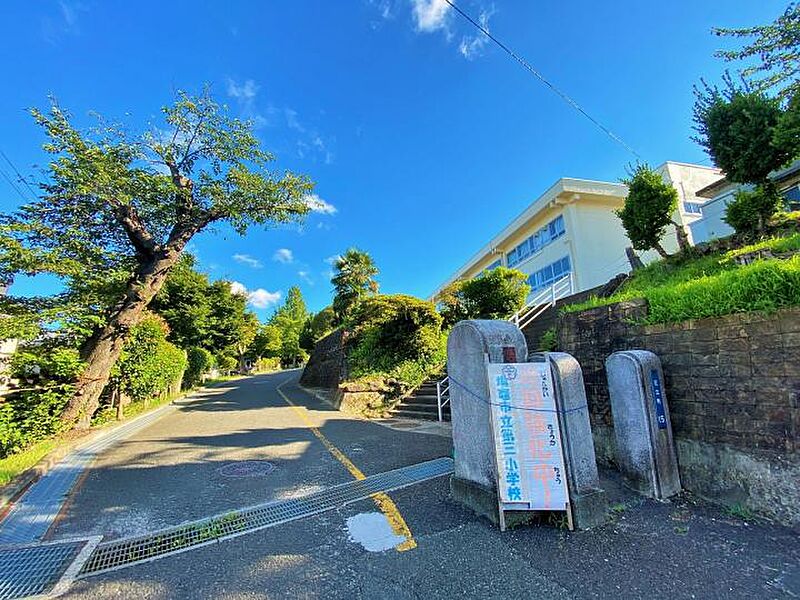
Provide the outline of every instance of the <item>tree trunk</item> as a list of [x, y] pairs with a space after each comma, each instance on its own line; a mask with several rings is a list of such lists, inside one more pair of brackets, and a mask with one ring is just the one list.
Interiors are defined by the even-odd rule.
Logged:
[[675, 228], [678, 245], [681, 252], [685, 252], [690, 250], [690, 246], [688, 236], [685, 230], [683, 225], [680, 224], [673, 221], [673, 224]]
[[669, 254], [667, 253], [659, 241], [654, 246], [654, 248], [662, 258], [666, 259], [669, 258]]
[[91, 417], [98, 407], [101, 394], [108, 382], [111, 370], [121, 353], [125, 337], [129, 330], [139, 322], [142, 313], [159, 290], [172, 266], [176, 263], [182, 249], [182, 245], [176, 248], [170, 248], [160, 251], [148, 262], [141, 264], [137, 272], [129, 283], [124, 297], [104, 326], [98, 329], [84, 344], [81, 354], [86, 363], [86, 367], [76, 383], [75, 393], [66, 406], [61, 417], [64, 422], [79, 428], [87, 428], [90, 424]]

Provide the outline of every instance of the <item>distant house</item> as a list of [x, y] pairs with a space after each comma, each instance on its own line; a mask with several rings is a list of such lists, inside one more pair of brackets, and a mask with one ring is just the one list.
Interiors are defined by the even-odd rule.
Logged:
[[[522, 213], [478, 251], [431, 295], [434, 301], [443, 288], [457, 280], [473, 278], [484, 271], [501, 265], [518, 269], [528, 275], [533, 295], [566, 276], [570, 277], [571, 292], [578, 292], [602, 285], [616, 274], [630, 271], [630, 266], [625, 251], [630, 243], [615, 211], [623, 206], [628, 187], [620, 183], [562, 178], [528, 206]], [[705, 199], [697, 197], [694, 192], [721, 178], [720, 170], [701, 166], [667, 161], [657, 169], [665, 180], [675, 187], [679, 196], [679, 206], [673, 218], [684, 225], [700, 218], [700, 206]], [[671, 227], [662, 242], [668, 253], [677, 249], [675, 232]], [[642, 261], [649, 262], [658, 257], [653, 251], [641, 254]]]
[[[697, 190], [696, 195], [707, 200], [701, 207], [701, 216], [689, 224], [690, 230], [695, 243], [703, 242], [733, 234], [734, 230], [724, 221], [727, 207], [738, 191], [749, 189], [753, 186], [746, 186], [730, 182], [727, 178], [723, 178]], [[770, 177], [776, 184], [786, 199], [790, 210], [800, 209], [800, 159], [788, 167], [774, 173]]]

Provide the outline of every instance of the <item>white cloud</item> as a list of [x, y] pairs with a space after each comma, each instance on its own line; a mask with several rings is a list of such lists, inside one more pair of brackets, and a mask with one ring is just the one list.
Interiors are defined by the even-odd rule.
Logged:
[[447, 31], [447, 20], [450, 8], [445, 0], [412, 0], [412, 7], [415, 24], [418, 31], [429, 33], [439, 30], [443, 30]]
[[249, 305], [259, 309], [264, 309], [275, 304], [281, 299], [282, 295], [281, 291], [270, 292], [262, 288], [252, 290], [248, 290], [241, 282], [233, 281], [229, 283], [231, 291], [234, 294], [245, 296]]
[[242, 83], [238, 83], [232, 79], [227, 79], [227, 95], [237, 101], [240, 111], [245, 118], [251, 120], [256, 127], [262, 127], [268, 124], [268, 119], [262, 114], [258, 110], [256, 106], [256, 100], [260, 87], [253, 79], [247, 79]]
[[248, 293], [248, 303], [255, 308], [264, 309], [277, 303], [280, 299], [282, 295], [280, 291], [270, 292], [262, 288], [259, 288]]
[[242, 84], [238, 84], [235, 80], [229, 79], [227, 83], [227, 95], [238, 100], [245, 100], [249, 101], [254, 100], [258, 92], [259, 87], [254, 80], [250, 79], [245, 80]]
[[323, 262], [332, 266], [334, 266], [336, 263], [341, 257], [342, 256], [337, 254], [328, 257], [323, 260]]
[[310, 285], [314, 285], [314, 282], [310, 275], [308, 271], [300, 270], [302, 271], [298, 271], [298, 276], [304, 281]]
[[249, 255], [245, 254], [234, 254], [233, 259], [238, 262], [246, 265], [253, 268], [258, 269], [264, 267], [261, 261]]
[[338, 210], [335, 206], [321, 198], [316, 194], [310, 194], [306, 196], [305, 201], [311, 211], [324, 214], [335, 214]]
[[[463, 37], [459, 46], [459, 51], [466, 59], [471, 60], [481, 55], [489, 39], [486, 35], [479, 31], [476, 35]], [[494, 7], [490, 10], [482, 10], [479, 16], [479, 24], [487, 31], [489, 31], [489, 20], [494, 13]]]
[[282, 248], [275, 251], [273, 256], [273, 260], [286, 264], [292, 263], [294, 259], [293, 254], [291, 250], [286, 248]]
[[231, 292], [232, 294], [241, 295], [247, 296], [247, 290], [245, 286], [239, 282], [235, 281], [229, 282]]

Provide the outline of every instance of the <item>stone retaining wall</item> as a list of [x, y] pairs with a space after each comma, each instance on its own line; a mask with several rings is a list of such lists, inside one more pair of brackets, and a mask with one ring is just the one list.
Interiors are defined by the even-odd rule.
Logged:
[[338, 388], [339, 383], [347, 378], [347, 364], [345, 348], [345, 331], [338, 328], [317, 342], [305, 367], [299, 384], [310, 387], [334, 389]]
[[604, 364], [606, 357], [616, 350], [649, 349], [661, 358], [684, 487], [701, 495], [730, 504], [740, 504], [788, 523], [800, 523], [800, 309], [788, 309], [771, 315], [739, 314], [667, 325], [637, 325], [647, 314], [647, 304], [643, 299], [558, 316], [558, 349], [574, 355], [583, 369], [598, 459], [614, 462], [613, 427]]

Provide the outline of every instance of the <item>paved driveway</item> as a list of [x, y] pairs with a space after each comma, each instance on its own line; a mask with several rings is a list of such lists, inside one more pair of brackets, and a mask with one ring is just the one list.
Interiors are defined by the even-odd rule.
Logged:
[[[546, 526], [521, 528], [504, 534], [449, 500], [447, 478], [439, 478], [389, 494], [416, 543], [414, 549], [374, 551], [369, 535], [380, 529], [381, 511], [370, 499], [341, 509], [79, 581], [72, 586], [68, 598], [530, 598], [790, 598], [800, 593], [800, 540], [795, 532], [768, 524], [746, 524], [686, 496], [673, 503], [644, 502], [626, 493], [613, 478], [603, 482], [614, 502], [624, 503], [610, 524], [590, 532], [572, 533]], [[98, 533], [109, 537], [136, 534], [252, 504], [303, 494], [354, 479], [350, 465], [368, 475], [452, 454], [448, 438], [396, 430], [344, 416], [297, 387], [297, 372], [243, 379], [209, 391], [105, 453], [73, 495], [51, 537]], [[238, 461], [268, 461], [276, 468], [260, 477], [227, 478], [220, 469]], [[286, 397], [300, 408], [291, 407], [277, 390], [280, 384]]]

